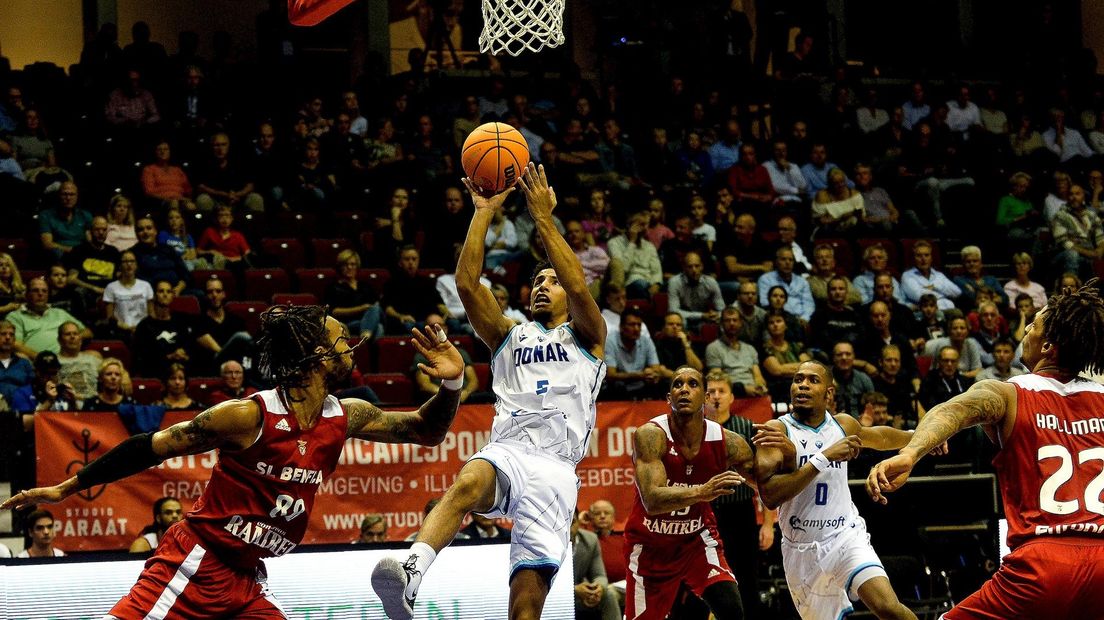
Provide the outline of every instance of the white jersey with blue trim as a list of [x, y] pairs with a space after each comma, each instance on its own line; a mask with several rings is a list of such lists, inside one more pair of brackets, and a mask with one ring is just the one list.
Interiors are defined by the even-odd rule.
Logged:
[[491, 432], [491, 441], [506, 439], [522, 442], [542, 452], [578, 463], [585, 455], [588, 441], [595, 424], [596, 411], [595, 402], [606, 371], [606, 365], [581, 345], [577, 336], [567, 323], [549, 330], [538, 322], [528, 322], [512, 328], [491, 360], [492, 388], [497, 397], [495, 405], [496, 413]]
[[[853, 502], [848, 484], [847, 461], [833, 462], [792, 499], [781, 504], [778, 509], [778, 521], [785, 539], [792, 543], [826, 542], [841, 532], [860, 525], [865, 528], [865, 524]], [[788, 414], [779, 418], [796, 449], [798, 467], [804, 465], [810, 457], [822, 451], [847, 436], [844, 430], [831, 414], [826, 412], [825, 419], [818, 428], [809, 427]]]

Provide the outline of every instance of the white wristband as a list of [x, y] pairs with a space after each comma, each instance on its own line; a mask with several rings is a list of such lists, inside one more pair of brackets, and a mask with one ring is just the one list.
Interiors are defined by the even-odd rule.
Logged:
[[460, 391], [464, 384], [464, 376], [462, 375], [454, 379], [443, 379], [440, 387], [454, 391]]
[[808, 462], [812, 464], [820, 473], [830, 467], [830, 461], [821, 453], [816, 453], [810, 457]]

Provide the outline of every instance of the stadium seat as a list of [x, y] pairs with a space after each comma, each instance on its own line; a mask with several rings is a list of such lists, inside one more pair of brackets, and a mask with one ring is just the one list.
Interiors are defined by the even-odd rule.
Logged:
[[668, 311], [668, 294], [665, 292], [658, 292], [652, 295], [652, 308], [653, 316], [657, 318], [661, 325]]
[[185, 314], [195, 316], [200, 314], [201, 308], [199, 299], [191, 295], [183, 295], [174, 298], [170, 306], [170, 312]]
[[355, 345], [351, 338], [349, 343], [351, 347], [355, 346], [354, 355], [355, 366], [361, 373], [366, 375], [375, 371], [375, 364], [373, 358], [374, 349], [371, 342], [360, 344], [360, 339], [357, 337]]
[[296, 270], [296, 278], [298, 285], [298, 292], [314, 294], [319, 299], [324, 299], [326, 290], [330, 283], [336, 279], [336, 271], [331, 268], [316, 268], [312, 269], [300, 269]]
[[336, 261], [337, 255], [343, 250], [352, 247], [351, 243], [348, 239], [342, 238], [335, 238], [331, 239], [311, 239], [313, 254], [312, 264], [314, 267], [331, 268], [337, 268]]
[[443, 269], [431, 269], [428, 268], [424, 269], [420, 269], [416, 272], [418, 276], [426, 276], [431, 278], [435, 280], [438, 277], [449, 272]]
[[272, 296], [271, 303], [274, 305], [314, 305], [318, 303], [318, 299], [313, 294], [307, 293], [277, 293]]
[[309, 239], [315, 237], [317, 230], [317, 216], [311, 213], [282, 212], [276, 217], [276, 221], [273, 227], [275, 235], [281, 237], [296, 237], [302, 239]]
[[261, 249], [265, 255], [275, 258], [280, 267], [289, 273], [306, 266], [305, 250], [301, 241], [296, 238], [266, 238], [261, 240]]
[[356, 211], [339, 211], [332, 214], [334, 226], [334, 233], [352, 241], [356, 240], [364, 229], [369, 216], [363, 213]]
[[367, 268], [358, 270], [358, 280], [369, 284], [375, 291], [378, 297], [382, 295], [385, 284], [390, 278], [390, 272], [386, 269], [375, 269]]
[[479, 391], [491, 391], [491, 367], [489, 363], [473, 363], [472, 366], [479, 382]]
[[922, 380], [926, 377], [933, 363], [933, 357], [928, 355], [921, 355], [916, 357], [918, 376]]
[[17, 266], [21, 269], [29, 265], [28, 261], [30, 249], [26, 240], [19, 238], [8, 238], [6, 239], [0, 239], [0, 250], [10, 255]]
[[374, 247], [374, 231], [362, 231], [359, 236], [359, 243], [361, 251], [365, 256], [372, 256]]
[[247, 269], [244, 273], [245, 284], [244, 289], [244, 299], [265, 300], [278, 293], [291, 292], [290, 280], [285, 270], [281, 268], [274, 269]]
[[382, 374], [364, 374], [364, 384], [372, 389], [380, 399], [382, 405], [407, 405], [413, 403], [413, 382], [403, 374], [386, 373]]
[[702, 322], [699, 328], [699, 335], [704, 343], [708, 344], [716, 340], [719, 336], [720, 332], [720, 328], [718, 324], [713, 322]]
[[220, 270], [196, 270], [192, 272], [192, 281], [194, 288], [201, 290], [205, 290], [206, 282], [213, 278], [219, 279], [224, 283], [224, 287], [228, 300], [238, 296], [239, 291], [236, 279], [231, 271], [224, 269]]
[[130, 370], [132, 358], [128, 345], [123, 340], [93, 340], [86, 342], [84, 349], [98, 352], [105, 358], [112, 357], [118, 359], [123, 362], [124, 367]]
[[470, 356], [474, 355], [475, 340], [472, 336], [464, 335], [450, 335], [449, 340], [456, 348], [467, 352]]
[[196, 377], [188, 380], [187, 389], [187, 394], [194, 400], [200, 403], [207, 404], [211, 404], [211, 393], [222, 387], [224, 381], [219, 377]]
[[151, 378], [132, 378], [132, 397], [140, 404], [145, 405], [149, 405], [158, 401], [162, 398], [164, 390], [162, 383], [159, 379]]
[[260, 316], [262, 312], [268, 308], [268, 304], [263, 301], [252, 300], [254, 301], [235, 301], [227, 302], [225, 306], [226, 310], [232, 314], [240, 318], [245, 322], [247, 331], [251, 334], [258, 334], [260, 330], [261, 320]]
[[376, 339], [377, 361], [377, 371], [383, 373], [407, 373], [412, 366], [415, 351], [408, 338], [404, 336], [385, 336]]

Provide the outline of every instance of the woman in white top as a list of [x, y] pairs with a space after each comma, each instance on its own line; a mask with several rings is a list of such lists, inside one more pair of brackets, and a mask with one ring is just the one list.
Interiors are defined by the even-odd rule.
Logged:
[[108, 284], [104, 291], [103, 300], [106, 304], [105, 319], [119, 330], [132, 333], [140, 321], [149, 315], [154, 295], [153, 289], [148, 282], [136, 278], [137, 263], [134, 253], [128, 251], [121, 254], [118, 279]]
[[1011, 310], [1015, 310], [1015, 299], [1021, 293], [1029, 295], [1032, 299], [1036, 309], [1040, 309], [1047, 304], [1047, 294], [1045, 288], [1040, 284], [1030, 280], [1030, 272], [1033, 267], [1033, 258], [1027, 252], [1020, 252], [1013, 255], [1013, 263], [1015, 271], [1015, 278], [1004, 285], [1004, 289], [1009, 300], [1009, 306]]
[[117, 194], [111, 198], [107, 212], [108, 229], [105, 243], [117, 249], [122, 252], [134, 246], [137, 242], [135, 226], [135, 218], [132, 203], [127, 197], [121, 194]]

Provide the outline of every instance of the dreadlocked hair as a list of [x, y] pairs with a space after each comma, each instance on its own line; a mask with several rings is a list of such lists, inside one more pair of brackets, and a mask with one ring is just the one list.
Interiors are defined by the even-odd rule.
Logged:
[[[275, 305], [261, 313], [261, 335], [257, 342], [259, 352], [259, 370], [265, 378], [284, 388], [303, 388], [307, 383], [307, 375], [321, 360], [326, 358], [332, 348], [326, 329], [326, 308], [316, 305]], [[325, 349], [323, 353], [315, 352], [318, 347]]]
[[1067, 287], [1051, 296], [1047, 305], [1047, 311], [1043, 318], [1043, 337], [1057, 348], [1058, 364], [1061, 368], [1079, 373], [1098, 374], [1104, 370], [1104, 301], [1100, 294], [1097, 278], [1093, 278], [1077, 289]]

